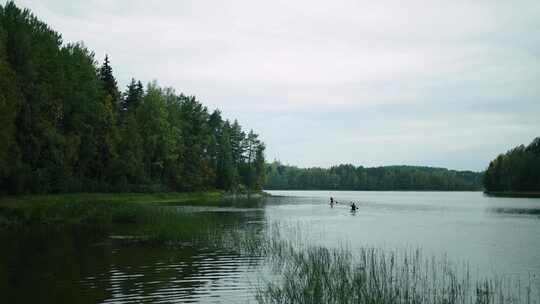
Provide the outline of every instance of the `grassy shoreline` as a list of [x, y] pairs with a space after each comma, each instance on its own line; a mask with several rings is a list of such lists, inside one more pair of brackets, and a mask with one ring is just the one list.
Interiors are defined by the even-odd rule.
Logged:
[[114, 203], [179, 203], [195, 202], [203, 200], [218, 200], [224, 197], [225, 193], [221, 191], [210, 191], [206, 192], [180, 193], [173, 192], [167, 193], [80, 193], [58, 194], [28, 195], [14, 195], [0, 196], [0, 206], [15, 207], [24, 206], [30, 204], [46, 204], [62, 202], [67, 203], [71, 202], [78, 203], [99, 203], [103, 202]]
[[[238, 199], [248, 198], [247, 194], [237, 193], [228, 193], [220, 191], [209, 191], [205, 192], [183, 193], [83, 193], [38, 195], [4, 196], [0, 197], [0, 231], [6, 231], [12, 233], [22, 229], [30, 229], [36, 227], [46, 227], [54, 229], [61, 229], [66, 226], [87, 227], [98, 230], [105, 236], [115, 236], [116, 240], [137, 241], [150, 243], [173, 244], [183, 244], [203, 241], [217, 245], [224, 240], [216, 237], [224, 224], [221, 219], [211, 214], [189, 212], [173, 206], [219, 206], [230, 203]], [[258, 198], [268, 194], [256, 192], [250, 194], [250, 198]], [[116, 235], [115, 231], [123, 230], [123, 235]], [[253, 203], [250, 199], [246, 203]]]
[[223, 192], [213, 191], [194, 193], [167, 193], [145, 194], [124, 193], [118, 194], [88, 193], [43, 195], [5, 196], [0, 198], [0, 230], [15, 231], [38, 226], [61, 229], [67, 225], [73, 226], [88, 227], [101, 231], [105, 235], [110, 235], [119, 227], [129, 227], [126, 239], [171, 244], [189, 242], [193, 242], [199, 239], [206, 239], [219, 226], [219, 222], [207, 216], [198, 214], [188, 214], [177, 208], [170, 208], [164, 207], [177, 205], [218, 204], [224, 196]]

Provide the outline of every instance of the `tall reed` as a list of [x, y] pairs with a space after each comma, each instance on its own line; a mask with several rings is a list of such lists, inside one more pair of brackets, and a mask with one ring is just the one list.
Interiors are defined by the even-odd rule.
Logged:
[[509, 279], [493, 278], [477, 278], [472, 276], [468, 265], [454, 263], [447, 258], [425, 258], [420, 249], [400, 250], [385, 250], [378, 248], [362, 248], [354, 251], [346, 246], [331, 248], [301, 244], [296, 242], [283, 240], [277, 232], [273, 232], [260, 249], [268, 258], [269, 264], [275, 275], [266, 279], [256, 293], [256, 298], [259, 303], [420, 303], [446, 304], [459, 303], [467, 304], [540, 303], [540, 288], [532, 287], [532, 280], [522, 286]]

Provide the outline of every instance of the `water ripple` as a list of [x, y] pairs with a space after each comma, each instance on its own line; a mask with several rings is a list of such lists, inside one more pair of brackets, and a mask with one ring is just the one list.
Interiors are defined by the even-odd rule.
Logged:
[[87, 276], [79, 282], [88, 289], [100, 289], [108, 292], [108, 297], [100, 303], [136, 303], [150, 301], [158, 303], [203, 303], [253, 302], [253, 290], [256, 286], [257, 271], [254, 266], [261, 262], [261, 258], [237, 255], [225, 252], [218, 252], [206, 251], [187, 256], [181, 252], [166, 262], [162, 260], [152, 262], [148, 264], [133, 266], [122, 260], [102, 273]]

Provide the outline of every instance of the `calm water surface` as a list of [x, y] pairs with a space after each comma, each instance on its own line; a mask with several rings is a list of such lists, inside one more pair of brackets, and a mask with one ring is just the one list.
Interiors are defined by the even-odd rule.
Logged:
[[[361, 246], [374, 246], [395, 249], [420, 247], [426, 255], [441, 256], [446, 253], [455, 262], [468, 261], [473, 269], [483, 274], [530, 274], [540, 276], [540, 199], [486, 197], [481, 192], [364, 192], [352, 191], [337, 192], [315, 191], [270, 191], [273, 195], [282, 197], [273, 198], [276, 202], [266, 207], [266, 218], [292, 222], [301, 222], [310, 229], [305, 230], [311, 236], [310, 241], [332, 246], [345, 243], [353, 248]], [[330, 195], [340, 202], [333, 209], [321, 207], [322, 203], [328, 205]], [[355, 214], [350, 212], [349, 204], [353, 200], [360, 208]]]
[[[217, 213], [224, 221], [224, 229], [248, 229], [262, 234], [268, 223], [278, 222], [292, 229], [285, 229], [284, 238], [301, 238], [309, 243], [328, 246], [348, 245], [353, 250], [361, 246], [374, 246], [393, 249], [421, 248], [425, 255], [439, 256], [445, 254], [453, 261], [468, 261], [472, 269], [482, 276], [500, 275], [525, 278], [531, 275], [534, 283], [540, 285], [540, 199], [489, 198], [477, 192], [365, 192], [288, 191], [269, 191], [274, 196], [266, 199], [263, 205], [249, 208], [226, 204], [222, 207], [181, 207], [191, 212]], [[189, 246], [174, 248], [165, 246], [121, 245], [94, 232], [69, 229], [51, 232], [40, 229], [24, 233], [0, 235], [3, 247], [0, 251], [0, 294], [7, 303], [136, 303], [140, 302], [185, 303], [254, 303], [254, 292], [265, 272], [263, 259], [220, 250]], [[353, 200], [361, 208], [355, 213], [351, 213], [348, 205]], [[331, 209], [328, 204], [330, 195], [341, 203]]]

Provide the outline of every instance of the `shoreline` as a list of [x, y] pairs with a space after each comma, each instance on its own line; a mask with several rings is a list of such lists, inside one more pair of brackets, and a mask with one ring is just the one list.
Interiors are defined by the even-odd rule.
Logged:
[[319, 191], [342, 192], [351, 192], [349, 191], [357, 192], [483, 192], [483, 189], [472, 189], [474, 190], [466, 189], [453, 190], [435, 189], [368, 189], [370, 190], [362, 189], [264, 189], [264, 191]]
[[[201, 205], [218, 205], [228, 199], [243, 198], [237, 195], [232, 198], [222, 191], [209, 191], [205, 192], [181, 193], [79, 193], [0, 196], [0, 231], [27, 227], [35, 225], [62, 226], [67, 224], [84, 225], [103, 227], [119, 224], [133, 224], [146, 230], [155, 230], [159, 229], [161, 234], [172, 234], [176, 237], [176, 230], [193, 231], [195, 227], [204, 228], [212, 223], [196, 223], [197, 216], [188, 215], [178, 212], [173, 209], [163, 209], [164, 206]], [[253, 193], [250, 197], [261, 196], [263, 193]]]
[[484, 191], [484, 195], [486, 196], [493, 197], [502, 197], [521, 198], [540, 198], [540, 192], [530, 191]]
[[8, 195], [0, 196], [0, 207], [16, 208], [31, 204], [35, 204], [68, 203], [139, 203], [148, 204], [171, 203], [183, 203], [194, 202], [202, 200], [217, 200], [222, 199], [226, 194], [222, 191], [207, 191], [203, 192], [171, 192], [149, 193], [135, 193], [131, 192], [125, 193], [90, 193], [86, 192], [76, 193], [46, 194], [36, 194]]

